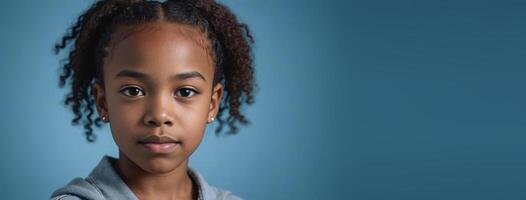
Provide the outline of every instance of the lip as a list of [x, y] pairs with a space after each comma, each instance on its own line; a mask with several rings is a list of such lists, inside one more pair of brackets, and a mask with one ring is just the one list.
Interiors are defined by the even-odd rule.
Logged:
[[179, 144], [180, 143], [142, 143], [141, 145], [145, 147], [150, 151], [154, 153], [161, 154], [165, 154], [173, 152]]
[[166, 135], [150, 135], [145, 138], [139, 140], [139, 143], [180, 143], [180, 141], [170, 136]]
[[151, 135], [143, 139], [139, 140], [139, 144], [140, 144], [151, 152], [159, 154], [164, 154], [172, 152], [180, 145], [181, 145], [181, 141], [175, 139], [169, 136], [165, 135]]

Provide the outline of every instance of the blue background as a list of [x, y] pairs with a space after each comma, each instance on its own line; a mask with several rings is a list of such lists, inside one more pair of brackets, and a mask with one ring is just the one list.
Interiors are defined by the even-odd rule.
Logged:
[[[360, 1], [279, 0], [265, 1], [224, 0], [241, 20], [249, 24], [255, 37], [256, 73], [260, 89], [256, 95], [256, 103], [246, 111], [253, 124], [242, 128], [240, 135], [229, 137], [215, 137], [210, 126], [202, 144], [192, 157], [190, 165], [200, 171], [211, 184], [226, 188], [247, 199], [526, 199], [526, 89], [526, 3], [522, 1], [447, 0], [443, 1], [382, 0]], [[116, 156], [117, 150], [107, 127], [97, 131], [98, 141], [94, 144], [85, 143], [81, 127], [70, 126], [71, 112], [62, 105], [64, 90], [58, 89], [59, 57], [53, 55], [51, 48], [75, 19], [92, 1], [23, 1], [0, 1], [0, 114], [1, 138], [0, 143], [0, 193], [3, 199], [45, 199], [56, 189], [78, 176], [86, 176], [105, 153]]]

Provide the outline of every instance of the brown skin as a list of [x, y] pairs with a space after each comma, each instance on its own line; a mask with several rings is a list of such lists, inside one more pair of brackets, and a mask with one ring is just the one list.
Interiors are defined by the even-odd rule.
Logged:
[[[204, 33], [193, 27], [167, 22], [157, 22], [152, 24], [142, 25], [139, 29], [121, 28], [114, 35], [103, 66], [104, 84], [98, 83], [94, 84], [93, 89], [97, 110], [100, 116], [106, 116], [109, 121], [113, 138], [119, 149], [119, 158], [114, 167], [129, 187], [139, 199], [194, 199], [192, 181], [187, 173], [189, 157], [200, 144], [207, 124], [218, 112], [223, 89], [221, 84], [212, 85], [214, 74], [214, 65]], [[170, 154], [154, 154], [137, 141], [150, 135], [167, 135], [183, 142]], [[205, 80], [198, 77], [182, 79], [173, 79], [173, 75], [193, 71], [198, 72]], [[143, 78], [116, 75], [124, 70], [134, 71], [144, 74]]]

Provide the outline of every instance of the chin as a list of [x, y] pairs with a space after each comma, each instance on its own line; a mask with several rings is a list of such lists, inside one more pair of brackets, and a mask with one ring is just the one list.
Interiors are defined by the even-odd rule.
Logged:
[[164, 174], [172, 172], [176, 169], [181, 166], [185, 163], [184, 160], [182, 160], [172, 157], [158, 157], [154, 158], [146, 158], [145, 162], [143, 163], [137, 163], [143, 170], [148, 172], [152, 174]]

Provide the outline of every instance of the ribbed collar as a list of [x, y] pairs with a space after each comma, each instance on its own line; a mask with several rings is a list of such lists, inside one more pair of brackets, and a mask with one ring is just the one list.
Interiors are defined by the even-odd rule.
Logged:
[[[114, 162], [118, 160], [112, 156], [105, 155], [100, 161], [98, 165], [92, 171], [87, 178], [87, 180], [96, 187], [104, 198], [105, 199], [124, 199], [139, 200], [118, 174], [113, 166]], [[213, 190], [199, 173], [195, 171], [189, 167], [188, 170], [189, 174], [193, 180], [197, 182], [198, 187], [199, 191], [198, 198], [200, 200], [212, 199]]]

